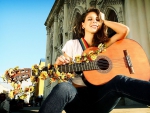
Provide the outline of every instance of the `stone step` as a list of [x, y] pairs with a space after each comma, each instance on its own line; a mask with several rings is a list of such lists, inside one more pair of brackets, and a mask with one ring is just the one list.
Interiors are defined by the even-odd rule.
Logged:
[[[150, 108], [147, 106], [143, 106], [145, 105], [141, 106], [118, 106], [109, 113], [150, 113]], [[14, 113], [37, 113], [39, 109], [39, 107], [26, 107], [22, 110], [19, 111], [21, 112], [11, 112]], [[64, 110], [62, 113], [66, 113]]]

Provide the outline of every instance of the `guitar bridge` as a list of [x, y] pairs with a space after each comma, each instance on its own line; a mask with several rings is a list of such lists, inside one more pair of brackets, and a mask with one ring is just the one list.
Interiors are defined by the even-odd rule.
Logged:
[[135, 73], [134, 70], [130, 57], [127, 50], [123, 50], [127, 64], [130, 72], [130, 74], [134, 74]]

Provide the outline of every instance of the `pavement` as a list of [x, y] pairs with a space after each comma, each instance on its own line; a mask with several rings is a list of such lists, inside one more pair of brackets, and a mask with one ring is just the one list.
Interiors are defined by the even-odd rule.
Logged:
[[110, 113], [150, 113], [150, 108], [148, 106], [144, 105], [137, 106], [136, 104], [136, 106], [132, 105], [133, 106], [119, 106], [112, 110]]
[[[150, 113], [150, 107], [142, 105], [141, 107], [141, 105], [139, 106], [135, 105], [137, 106], [118, 106], [111, 111], [110, 113]], [[23, 109], [18, 112], [11, 112], [14, 113], [38, 113], [39, 107], [24, 107]], [[66, 113], [64, 110], [62, 113]]]
[[40, 107], [23, 107], [25, 108], [18, 110], [20, 111], [10, 112], [13, 113], [37, 113]]

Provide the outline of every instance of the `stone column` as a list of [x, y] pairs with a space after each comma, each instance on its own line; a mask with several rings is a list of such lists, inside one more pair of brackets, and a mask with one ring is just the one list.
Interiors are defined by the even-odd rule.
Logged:
[[[150, 48], [150, 21], [149, 23], [150, 19], [150, 11], [149, 13], [150, 9], [150, 0], [145, 0], [145, 10], [146, 14], [145, 12], [146, 16], [147, 27], [148, 37], [148, 44], [149, 42], [148, 48]], [[149, 63], [150, 61], [150, 53], [149, 55]]]
[[50, 33], [49, 46], [50, 44], [49, 49], [49, 63], [52, 64], [52, 59], [53, 47], [53, 33]]
[[67, 20], [68, 22], [67, 16], [68, 10], [67, 6], [68, 4], [67, 0], [65, 0], [64, 3], [64, 14], [63, 27], [63, 44], [65, 44], [66, 40], [68, 37], [68, 32], [67, 29], [68, 31], [67, 26]]
[[125, 0], [125, 9], [124, 7], [125, 11], [125, 24], [130, 28], [130, 32], [128, 36], [126, 37], [129, 38], [136, 40], [138, 42], [140, 42], [141, 41], [139, 35], [139, 31], [138, 33], [136, 28], [140, 27], [138, 26], [137, 13], [137, 3], [136, 5], [135, 0]]
[[147, 55], [150, 62], [150, 48], [149, 43], [150, 45], [149, 41], [148, 30], [147, 17], [146, 19], [147, 16], [145, 10], [145, 6], [144, 2], [146, 1], [141, 0], [137, 0], [139, 1], [135, 1], [137, 2], [137, 7], [138, 5], [137, 10], [138, 14], [139, 26], [138, 31], [140, 35], [139, 36], [141, 40], [141, 44]]
[[[150, 47], [149, 42], [150, 44], [149, 38], [150, 40], [149, 35], [148, 31], [149, 32], [148, 30], [150, 28], [148, 27], [149, 25], [148, 18], [147, 20], [149, 13], [148, 15], [146, 14], [150, 12], [149, 11], [148, 9], [150, 9], [149, 6], [145, 7], [145, 3], [147, 3], [147, 5], [150, 1], [136, 0], [125, 0], [125, 19], [126, 25], [128, 25], [130, 29], [130, 32], [128, 36], [127, 37], [135, 40], [141, 45], [146, 53], [147, 57], [148, 55], [149, 62], [150, 60]], [[145, 10], [146, 8], [147, 10], [147, 11]]]
[[46, 60], [45, 64], [48, 65], [46, 64], [50, 63], [50, 55], [51, 57], [50, 52], [50, 28], [48, 27], [46, 27], [47, 32], [47, 36], [46, 49]]
[[52, 64], [54, 64], [55, 63], [57, 50], [54, 48], [57, 46], [58, 32], [58, 15], [57, 14], [53, 14], [55, 15], [54, 18], [54, 27], [53, 40], [53, 53]]

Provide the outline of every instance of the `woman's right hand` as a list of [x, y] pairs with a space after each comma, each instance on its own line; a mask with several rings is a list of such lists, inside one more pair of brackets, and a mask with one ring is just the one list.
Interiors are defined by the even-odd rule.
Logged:
[[70, 58], [65, 55], [62, 55], [58, 57], [55, 63], [57, 65], [64, 65], [70, 62]]

